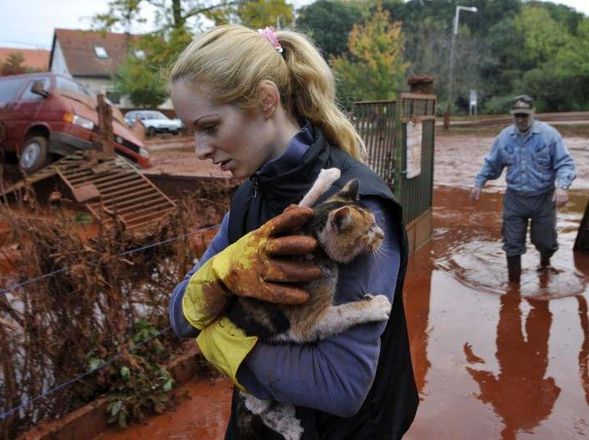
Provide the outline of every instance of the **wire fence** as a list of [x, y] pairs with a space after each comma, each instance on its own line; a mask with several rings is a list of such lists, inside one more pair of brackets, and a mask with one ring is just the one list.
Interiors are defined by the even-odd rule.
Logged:
[[13, 267], [15, 274], [0, 274], [0, 281], [5, 283], [0, 293], [0, 424], [0, 439], [14, 438], [45, 418], [58, 418], [100, 395], [129, 394], [120, 398], [126, 416], [145, 414], [164, 404], [171, 376], [163, 367], [180, 348], [182, 342], [170, 332], [167, 309], [170, 292], [204, 250], [228, 207], [232, 188], [228, 188], [209, 203], [201, 199], [179, 203], [177, 211], [162, 221], [158, 229], [143, 237], [132, 236], [123, 230], [106, 232], [100, 227], [98, 235], [89, 240], [76, 233], [80, 227], [57, 215], [49, 221], [38, 222], [38, 218], [0, 212], [1, 220], [9, 225], [12, 242], [19, 243], [20, 260]]
[[[102, 363], [86, 372], [70, 379], [56, 386], [29, 400], [23, 402], [19, 405], [4, 412], [0, 413], [0, 420], [4, 420], [11, 416], [16, 415], [21, 410], [25, 409], [36, 401], [47, 397], [59, 391], [63, 390], [77, 382], [101, 370], [110, 365], [119, 358], [124, 355], [124, 351], [119, 351], [118, 353]], [[156, 338], [171, 330], [170, 326], [157, 332], [156, 334], [134, 346], [130, 351], [136, 350]]]
[[[118, 256], [124, 256], [131, 255], [138, 252], [169, 243], [185, 238], [191, 235], [205, 232], [216, 229], [221, 225], [216, 223], [216, 225], [198, 229], [189, 233], [179, 235], [179, 236], [136, 248], [118, 254]], [[68, 271], [70, 267], [64, 267], [57, 270], [32, 278], [26, 280], [20, 283], [12, 285], [7, 288], [0, 290], [0, 295], [4, 295], [27, 285], [56, 275]]]

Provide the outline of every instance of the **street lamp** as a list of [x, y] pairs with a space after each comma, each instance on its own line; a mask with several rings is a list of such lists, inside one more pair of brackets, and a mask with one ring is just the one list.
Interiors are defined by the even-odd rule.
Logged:
[[479, 10], [475, 7], [470, 7], [457, 5], [455, 11], [455, 15], [453, 21], [453, 30], [451, 39], [450, 54], [449, 76], [448, 89], [448, 102], [446, 114], [444, 120], [444, 128], [447, 129], [449, 125], [449, 120], [450, 112], [452, 108], [453, 86], [454, 51], [456, 36], [458, 32], [460, 12], [462, 10], [475, 13]]

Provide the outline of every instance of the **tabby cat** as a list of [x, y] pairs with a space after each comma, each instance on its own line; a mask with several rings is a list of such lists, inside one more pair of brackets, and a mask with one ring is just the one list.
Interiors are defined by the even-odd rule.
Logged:
[[[347, 183], [342, 190], [314, 208], [314, 218], [303, 228], [302, 233], [317, 238], [319, 245], [312, 258], [322, 269], [323, 277], [307, 284], [305, 288], [310, 294], [310, 300], [302, 305], [288, 305], [272, 304], [246, 297], [236, 297], [235, 302], [228, 313], [228, 317], [248, 334], [257, 336], [266, 343], [292, 342], [303, 343], [316, 341], [341, 332], [357, 324], [385, 320], [390, 316], [391, 304], [385, 295], [367, 295], [361, 300], [334, 306], [333, 301], [338, 278], [338, 264], [349, 262], [362, 253], [375, 252], [383, 241], [384, 233], [376, 223], [374, 215], [359, 203], [358, 180], [354, 179]], [[242, 439], [264, 439], [263, 431], [269, 428], [279, 433], [287, 440], [299, 440], [304, 432], [300, 422], [296, 417], [294, 406], [268, 400], [261, 400], [247, 393], [241, 393], [237, 419]], [[322, 170], [312, 188], [298, 205], [311, 206], [340, 175], [339, 169]]]

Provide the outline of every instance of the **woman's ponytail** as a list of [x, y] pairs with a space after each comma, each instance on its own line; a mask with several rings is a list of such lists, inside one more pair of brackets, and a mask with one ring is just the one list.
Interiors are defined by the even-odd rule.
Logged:
[[364, 161], [366, 157], [366, 149], [363, 141], [351, 122], [337, 105], [335, 83], [333, 73], [314, 45], [304, 35], [290, 31], [278, 31], [277, 35], [284, 49], [283, 55], [290, 74], [290, 95], [288, 105], [296, 116], [307, 119], [321, 127], [329, 141], [346, 151], [357, 160]]

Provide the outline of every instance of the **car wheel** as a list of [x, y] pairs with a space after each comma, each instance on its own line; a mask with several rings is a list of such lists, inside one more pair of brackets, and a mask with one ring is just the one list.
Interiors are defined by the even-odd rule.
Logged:
[[153, 126], [149, 126], [151, 127], [148, 127], [147, 132], [148, 136], [152, 137], [155, 136], [156, 132], [156, 130]]
[[48, 157], [48, 140], [44, 137], [39, 135], [27, 138], [20, 153], [19, 161], [19, 165], [22, 171], [28, 174], [30, 174], [42, 168], [46, 165]]

